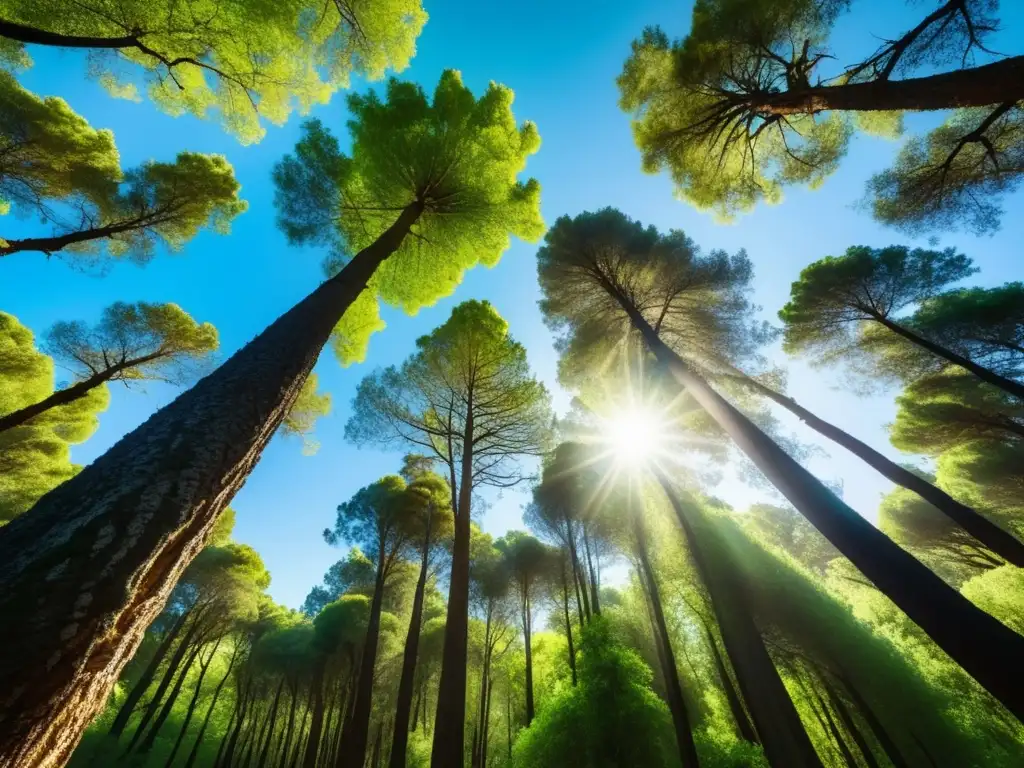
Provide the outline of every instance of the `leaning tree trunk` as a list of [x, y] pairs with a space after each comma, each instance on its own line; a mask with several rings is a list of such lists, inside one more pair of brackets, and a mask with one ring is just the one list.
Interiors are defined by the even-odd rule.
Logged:
[[902, 753], [878, 718], [870, 704], [865, 700], [858, 689], [844, 674], [840, 674], [840, 679], [845, 689], [850, 695], [885, 754], [895, 768], [909, 768], [908, 764]]
[[378, 561], [373, 598], [371, 604], [355, 697], [355, 703], [351, 720], [345, 723], [345, 734], [343, 738], [344, 749], [338, 760], [338, 768], [363, 768], [366, 758], [372, 709], [373, 686], [377, 655], [385, 578], [385, 553], [382, 541], [378, 553]]
[[145, 737], [139, 745], [138, 751], [143, 754], [150, 752], [160, 731], [167, 720], [190, 672], [192, 664], [198, 656], [201, 649], [201, 644], [197, 644], [196, 648], [192, 651], [174, 685]]
[[298, 695], [298, 682], [291, 690], [291, 699], [287, 724], [285, 733], [285, 737], [280, 749], [279, 766], [285, 766], [288, 762], [288, 752], [292, 742], [296, 715]]
[[911, 472], [838, 427], [821, 419], [800, 405], [791, 398], [775, 391], [752, 378], [742, 375], [739, 380], [788, 410], [812, 429], [851, 452], [892, 482], [916, 493], [993, 552], [1015, 566], [1024, 567], [1024, 543], [970, 507], [959, 502], [936, 486], [923, 478]]
[[281, 693], [285, 682], [283, 675], [277, 688], [268, 717], [269, 724], [267, 730], [266, 738], [260, 751], [257, 768], [262, 768], [266, 765], [266, 761], [269, 753], [270, 745], [273, 739]]
[[861, 753], [864, 761], [869, 768], [880, 768], [879, 764], [867, 741], [855, 720], [852, 713], [846, 703], [838, 694], [828, 680], [823, 678], [822, 682], [832, 706], [838, 715], [844, 726], [850, 734]]
[[462, 768], [464, 760], [469, 591], [470, 529], [471, 492], [473, 479], [473, 404], [470, 396], [464, 433], [458, 506], [455, 511], [455, 530], [446, 623], [431, 758], [432, 768]]
[[411, 616], [403, 653], [402, 672], [397, 696], [393, 738], [389, 762], [390, 768], [406, 768], [406, 757], [408, 741], [410, 713], [412, 708], [416, 673], [417, 658], [426, 584], [429, 568], [429, 557], [431, 544], [430, 533], [430, 523], [428, 519], [421, 555], [421, 567], [415, 590]]
[[561, 567], [561, 575], [563, 590], [563, 600], [564, 618], [566, 626], [567, 636], [567, 650], [573, 688], [578, 684], [575, 654], [569, 608], [568, 587], [565, 563], [565, 559], [563, 557]]
[[125, 663], [132, 657], [147, 627], [162, 608], [183, 570], [205, 545], [218, 516], [244, 482], [298, 394], [332, 330], [383, 261], [396, 250], [420, 214], [421, 204], [407, 206], [394, 224], [341, 271], [292, 308], [213, 373], [149, 419], [75, 477], [44, 496], [32, 509], [0, 530], [0, 649], [0, 768], [53, 768], [64, 765], [85, 729], [102, 708]]
[[127, 696], [109, 730], [109, 734], [116, 739], [120, 737], [128, 723], [135, 709], [155, 677], [160, 665], [184, 626], [191, 612], [191, 608], [182, 613], [163, 638], [146, 668]]
[[313, 693], [313, 705], [308, 737], [302, 764], [302, 768], [316, 768], [318, 755], [321, 743], [323, 722], [323, 680], [327, 659], [325, 655], [319, 654], [315, 662], [311, 684], [311, 689]]
[[177, 754], [186, 735], [197, 706], [203, 682], [221, 641], [219, 638], [205, 662], [200, 657], [200, 673], [194, 685], [193, 693], [186, 711], [186, 714], [179, 728], [179, 732], [172, 749], [165, 763], [165, 768], [172, 768]]
[[1024, 56], [1016, 56], [981, 66], [902, 80], [882, 80], [826, 86], [800, 88], [779, 92], [736, 97], [732, 100], [747, 102], [755, 112], [778, 116], [808, 114], [826, 111], [910, 111], [941, 110], [969, 107], [981, 107], [1021, 101], [1024, 97]]
[[[213, 712], [215, 708], [221, 692], [233, 669], [238, 653], [238, 642], [236, 641], [226, 670], [215, 689], [192, 748], [186, 760], [184, 768], [191, 768], [195, 763]], [[229, 720], [228, 727], [232, 724]]]
[[662, 469], [655, 468], [658, 479], [673, 508], [688, 545], [698, 575], [709, 595], [709, 602], [719, 626], [725, 648], [736, 672], [736, 678], [752, 718], [766, 756], [771, 764], [796, 768], [821, 768], [821, 762], [787, 690], [768, 652], [761, 634], [753, 619], [753, 613], [742, 584], [739, 580], [739, 570], [724, 558], [710, 556], [705, 548], [709, 542], [701, 539], [696, 524], [707, 524], [694, 504], [684, 504]]
[[757, 735], [753, 725], [748, 717], [741, 698], [730, 676], [729, 671], [710, 626], [704, 626], [707, 641], [712, 653], [716, 668], [724, 690], [740, 736], [744, 740], [756, 744], [760, 744], [760, 740]]
[[643, 522], [639, 518], [639, 511], [634, 511], [633, 527], [636, 540], [637, 556], [642, 568], [651, 606], [656, 632], [655, 642], [660, 649], [669, 708], [671, 712], [681, 761], [682, 768], [697, 768], [699, 763], [691, 725], [680, 681], [655, 574], [650, 562]]
[[970, 602], [847, 505], [789, 455], [749, 419], [717, 393], [659, 338], [657, 333], [634, 306], [610, 284], [604, 284], [629, 317], [634, 328], [641, 334], [653, 355], [727, 433], [764, 474], [823, 535], [951, 657], [1020, 720], [1024, 718], [1024, 684], [1018, 659], [1024, 658], [1024, 638]]

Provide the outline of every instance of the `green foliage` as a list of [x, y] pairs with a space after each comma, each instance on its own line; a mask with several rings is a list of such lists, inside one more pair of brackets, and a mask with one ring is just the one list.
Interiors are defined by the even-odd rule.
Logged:
[[335, 90], [348, 86], [352, 74], [379, 80], [387, 69], [404, 70], [415, 51], [415, 42], [427, 17], [418, 0], [388, 0], [372, 3], [360, 0], [324, 4], [300, 0], [249, 2], [209, 0], [193, 0], [185, 6], [175, 0], [116, 2], [106, 0], [69, 7], [57, 0], [4, 0], [0, 5], [0, 18], [60, 35], [122, 41], [119, 46], [79, 44], [91, 50], [90, 71], [114, 96], [136, 98], [139, 79], [148, 87], [150, 98], [163, 110], [176, 116], [187, 112], [202, 117], [214, 108], [225, 127], [245, 144], [260, 140], [265, 132], [259, 118], [281, 125], [295, 109], [305, 112], [317, 103], [326, 103]]
[[407, 487], [404, 479], [397, 475], [389, 475], [361, 489], [348, 501], [338, 506], [334, 529], [325, 529], [323, 536], [327, 543], [333, 545], [345, 543], [362, 548], [376, 567], [383, 568], [382, 558], [394, 558], [392, 551], [406, 541], [401, 520], [408, 513], [404, 493]]
[[521, 733], [515, 744], [515, 765], [531, 768], [581, 767], [674, 766], [678, 764], [668, 710], [650, 689], [652, 673], [636, 654], [616, 641], [606, 623], [597, 617], [584, 628], [580, 642], [579, 686], [565, 690], [544, 706], [531, 727]]
[[334, 273], [346, 257], [375, 241], [407, 206], [418, 203], [424, 208], [410, 235], [377, 273], [335, 330], [334, 348], [343, 364], [363, 360], [370, 334], [382, 328], [377, 299], [411, 314], [453, 292], [466, 270], [476, 265], [493, 266], [509, 246], [511, 234], [532, 242], [544, 232], [539, 210], [540, 185], [532, 179], [524, 184], [515, 180], [541, 142], [535, 126], [527, 122], [518, 127], [512, 112], [513, 91], [493, 83], [479, 100], [463, 85], [458, 71], [445, 71], [430, 101], [418, 85], [391, 79], [384, 100], [375, 93], [349, 96], [351, 156], [342, 155], [337, 141], [319, 121], [306, 122], [296, 153], [280, 162], [274, 172], [279, 223], [291, 242], [325, 244], [333, 248], [327, 271]]
[[939, 251], [894, 246], [878, 249], [854, 245], [841, 257], [828, 256], [804, 268], [798, 281], [792, 284], [790, 300], [778, 314], [785, 326], [784, 347], [788, 353], [814, 353], [819, 362], [834, 359], [830, 353], [847, 349], [855, 344], [857, 332], [866, 321], [886, 319], [896, 320], [894, 315], [904, 308], [933, 297], [945, 287], [976, 272], [969, 258], [950, 249]]
[[1018, 633], [1024, 634], [1024, 570], [1010, 565], [1005, 565], [998, 568], [986, 571], [973, 577], [961, 587], [961, 592], [970, 600], [1002, 621]]
[[0, 214], [12, 209], [23, 215], [36, 215], [53, 229], [42, 238], [17, 241], [0, 240], [0, 256], [22, 250], [73, 253], [78, 259], [126, 258], [141, 264], [152, 258], [158, 244], [177, 251], [207, 226], [217, 233], [228, 233], [231, 220], [246, 209], [232, 167], [223, 156], [181, 152], [173, 163], [152, 161], [123, 173], [111, 131], [95, 131], [60, 98], [41, 99], [22, 88], [9, 73], [0, 70], [0, 148], [6, 158], [0, 172]]
[[318, 393], [318, 375], [312, 372], [305, 381], [299, 393], [282, 423], [281, 430], [283, 434], [302, 438], [304, 455], [313, 455], [319, 448], [319, 442], [311, 436], [318, 419], [329, 414], [332, 407], [332, 399], [330, 393]]
[[[999, 228], [1003, 210], [999, 200], [1019, 186], [1024, 167], [1024, 109], [1017, 105], [1008, 110], [988, 108], [958, 110], [942, 125], [925, 136], [912, 138], [901, 150], [893, 166], [872, 177], [868, 183], [867, 194], [874, 218], [912, 234], [933, 230], [962, 228], [975, 234], [991, 233]], [[965, 136], [984, 137], [985, 141], [976, 139], [965, 141]]]
[[[102, 385], [70, 404], [50, 410], [23, 425], [0, 433], [0, 523], [5, 523], [30, 508], [40, 497], [77, 473], [79, 467], [71, 463], [70, 446], [85, 441], [99, 427], [97, 415], [107, 408], [110, 391]], [[0, 414], [9, 413], [42, 400], [54, 391], [54, 365], [52, 359], [36, 350], [32, 333], [11, 315], [0, 312]]]

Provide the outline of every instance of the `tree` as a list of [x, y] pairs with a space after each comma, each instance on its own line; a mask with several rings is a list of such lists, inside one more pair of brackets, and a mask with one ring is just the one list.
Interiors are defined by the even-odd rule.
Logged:
[[457, 306], [444, 324], [417, 340], [417, 351], [398, 368], [391, 367], [367, 377], [360, 382], [345, 436], [358, 444], [413, 445], [426, 451], [447, 469], [455, 514], [455, 528], [445, 638], [432, 757], [436, 764], [459, 765], [463, 758], [466, 689], [470, 548], [470, 517], [474, 489], [484, 485], [510, 488], [522, 480], [517, 458], [542, 453], [551, 419], [548, 392], [530, 373], [524, 347], [511, 338], [507, 324], [487, 302], [470, 301]]
[[394, 730], [389, 761], [391, 768], [405, 768], [421, 629], [423, 623], [425, 596], [428, 576], [439, 552], [449, 544], [454, 524], [451, 505], [451, 491], [446, 480], [428, 469], [429, 460], [422, 456], [410, 455], [405, 457], [403, 476], [408, 483], [405, 494], [408, 507], [404, 522], [408, 532], [410, 549], [419, 556], [420, 564], [402, 660], [402, 668], [395, 707]]
[[400, 557], [408, 546], [409, 534], [405, 519], [410, 513], [405, 497], [406, 483], [401, 477], [391, 474], [360, 490], [348, 501], [338, 507], [335, 527], [324, 531], [324, 537], [328, 544], [336, 545], [342, 542], [360, 546], [366, 550], [375, 566], [374, 588], [358, 677], [353, 714], [345, 724], [340, 765], [344, 768], [361, 768], [366, 758], [383, 599], [384, 594]]
[[330, 567], [324, 577], [323, 586], [316, 586], [310, 592], [303, 605], [303, 613], [312, 618], [316, 616], [330, 603], [335, 601], [346, 594], [372, 595], [376, 569], [372, 561], [357, 547], [351, 547], [345, 559], [337, 562]]
[[[753, 208], [759, 201], [778, 202], [789, 184], [820, 185], [839, 165], [856, 131], [895, 137], [903, 134], [902, 111], [959, 109], [940, 127], [907, 143], [893, 168], [876, 176], [868, 186], [876, 219], [912, 230], [959, 223], [979, 232], [998, 227], [999, 207], [989, 196], [1013, 189], [1019, 182], [1024, 144], [1024, 115], [1019, 107], [1024, 56], [1002, 58], [986, 48], [986, 37], [998, 27], [991, 3], [948, 0], [899, 37], [884, 40], [869, 58], [843, 66], [831, 77], [821, 71], [822, 62], [834, 58], [828, 43], [829, 32], [849, 3], [842, 0], [783, 0], [703, 0], [694, 6], [692, 27], [684, 40], [672, 42], [658, 26], [643, 30], [618, 80], [622, 108], [635, 114], [634, 133], [647, 172], [668, 169], [682, 199], [727, 218]], [[979, 55], [990, 61], [971, 67]]]
[[[0, 523], [6, 523], [27, 510], [42, 496], [76, 474], [81, 469], [70, 461], [70, 446], [87, 440], [99, 428], [98, 414], [106, 410], [109, 400], [107, 387], [99, 387], [80, 400], [53, 410], [24, 425], [0, 434]], [[11, 315], [0, 312], [0, 413], [15, 412], [54, 394], [54, 366], [51, 358], [36, 349], [32, 332]]]
[[52, 228], [51, 234], [21, 239], [0, 239], [0, 257], [24, 251], [74, 254], [78, 260], [128, 258], [141, 265], [152, 258], [159, 244], [176, 251], [206, 227], [227, 234], [232, 220], [246, 209], [247, 204], [237, 196], [240, 188], [232, 167], [223, 156], [181, 152], [173, 163], [152, 161], [123, 173], [111, 131], [93, 129], [60, 98], [52, 97], [42, 99], [22, 88], [7, 71], [0, 70], [0, 146], [6, 158], [0, 172], [0, 214], [13, 208], [17, 213], [35, 216]]
[[82, 322], [59, 322], [49, 330], [44, 347], [46, 352], [70, 369], [77, 382], [31, 404], [0, 416], [0, 432], [15, 428], [57, 407], [66, 405], [87, 396], [93, 390], [108, 382], [120, 381], [127, 386], [136, 381], [155, 380], [177, 382], [188, 376], [195, 365], [218, 348], [217, 330], [209, 323], [199, 324], [176, 304], [125, 303], [118, 302], [104, 309], [99, 323], [91, 329]]
[[[14, 649], [0, 665], [0, 687], [21, 693], [0, 706], [0, 757], [32, 767], [62, 760], [75, 745], [183, 569], [202, 547], [216, 517], [239, 488], [298, 395], [324, 344], [357, 297], [363, 310], [380, 296], [410, 312], [454, 290], [464, 270], [477, 263], [496, 264], [512, 233], [531, 238], [540, 235], [539, 185], [515, 182], [529, 154], [537, 149], [539, 136], [531, 124], [518, 128], [511, 111], [512, 92], [495, 84], [477, 101], [452, 71], [443, 75], [432, 106], [417, 86], [392, 81], [385, 100], [372, 96], [351, 99], [352, 158], [337, 158], [345, 173], [325, 179], [338, 194], [325, 202], [344, 215], [337, 222], [353, 257], [349, 263], [215, 371], [132, 433], [0, 534], [0, 610], [6, 616], [32, 616], [28, 624], [0, 627], [0, 645]], [[36, 569], [53, 574], [44, 611], [37, 606]], [[77, 616], [74, 636], [65, 631], [71, 615]], [[368, 210], [369, 219], [351, 208], [357, 204]], [[81, 594], [93, 598], [82, 609]]]
[[223, 125], [245, 144], [260, 140], [265, 132], [259, 118], [281, 125], [295, 108], [305, 113], [314, 104], [327, 102], [336, 89], [348, 86], [352, 74], [378, 80], [389, 68], [400, 71], [407, 66], [426, 17], [418, 0], [391, 0], [368, 7], [358, 1], [322, 4], [300, 0], [284, 4], [218, 3], [213, 0], [197, 0], [184, 7], [172, 0], [126, 6], [93, 1], [69, 9], [56, 0], [38, 2], [7, 0], [0, 7], [0, 36], [17, 43], [90, 51], [90, 71], [115, 96], [137, 98], [137, 67], [141, 67], [150, 97], [161, 109], [175, 116], [188, 112], [202, 118], [212, 108], [219, 111]]
[[[1024, 703], [1019, 690], [1007, 684], [1005, 671], [1024, 640], [962, 597], [845, 504], [716, 391], [697, 372], [692, 365], [661, 339], [643, 305], [636, 301], [647, 285], [643, 267], [651, 258], [651, 235], [620, 213], [608, 210], [594, 214], [582, 214], [574, 220], [562, 217], [546, 235], [546, 243], [538, 255], [539, 278], [544, 295], [540, 306], [565, 348], [571, 349], [576, 339], [594, 330], [594, 323], [604, 323], [604, 338], [622, 339], [635, 332], [655, 359], [734, 441], [791, 503], [903, 611], [1019, 718], [1024, 716]], [[563, 382], [588, 375], [587, 367], [560, 371]]]
[[303, 441], [303, 454], [311, 455], [319, 451], [319, 442], [311, 436], [318, 419], [330, 413], [332, 404], [331, 394], [318, 392], [319, 379], [316, 373], [311, 373], [304, 383], [290, 409], [284, 418], [280, 428], [283, 434], [298, 437]]
[[933, 297], [944, 287], [976, 272], [969, 259], [951, 249], [937, 251], [891, 246], [887, 248], [850, 247], [843, 257], [826, 257], [806, 267], [792, 287], [790, 300], [778, 314], [785, 326], [784, 348], [791, 353], [817, 352], [820, 360], [833, 360], [856, 343], [856, 334], [863, 326], [876, 323], [902, 339], [923, 349], [946, 364], [963, 368], [985, 382], [1024, 400], [1024, 385], [1003, 376], [915, 331], [912, 326], [904, 324], [895, 316], [900, 310]]

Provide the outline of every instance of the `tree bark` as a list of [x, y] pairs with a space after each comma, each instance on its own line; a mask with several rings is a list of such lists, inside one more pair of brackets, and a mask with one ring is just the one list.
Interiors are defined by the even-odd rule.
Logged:
[[415, 590], [411, 616], [403, 653], [402, 672], [397, 696], [393, 738], [389, 762], [390, 768], [406, 768], [406, 759], [408, 740], [410, 715], [414, 692], [419, 641], [421, 627], [426, 584], [429, 568], [429, 555], [432, 544], [431, 537], [431, 521], [428, 519], [421, 555], [421, 566]]
[[564, 617], [566, 626], [567, 636], [568, 655], [571, 672], [572, 685], [575, 687], [578, 682], [574, 647], [569, 609], [568, 596], [568, 588], [564, 558], [561, 567], [561, 572], [563, 591], [563, 599]]
[[1017, 661], [1024, 656], [1024, 639], [970, 602], [839, 499], [751, 421], [716, 392], [659, 338], [637, 309], [609, 283], [604, 284], [619, 303], [656, 358], [727, 433], [765, 475], [822, 534], [947, 653], [1020, 720], [1024, 717], [1024, 672]]
[[[985, 382], [1024, 402], [1024, 385], [1011, 379], [1006, 378], [960, 355], [917, 334], [905, 327], [880, 314], [873, 315], [875, 320], [897, 335], [956, 366], [963, 368]], [[1018, 58], [1024, 63], [1024, 56]], [[1024, 68], [1020, 76], [1024, 77]]]
[[191, 612], [190, 607], [180, 615], [161, 641], [144, 671], [125, 699], [109, 731], [109, 735], [118, 740], [130, 720], [132, 714], [155, 677], [160, 665], [184, 626]]
[[461, 480], [459, 490], [459, 503], [455, 511], [455, 530], [446, 623], [431, 758], [431, 768], [462, 768], [464, 761], [468, 627], [471, 493], [473, 478], [473, 398], [470, 389], [461, 463]]
[[916, 493], [1000, 557], [1019, 567], [1024, 567], [1024, 543], [973, 509], [961, 503], [931, 483], [909, 471], [843, 430], [821, 419], [797, 403], [790, 397], [783, 395], [744, 375], [739, 378], [758, 392], [788, 410], [815, 431], [851, 452], [892, 482]]
[[[193, 768], [203, 741], [204, 736], [223, 687], [231, 675], [238, 653], [238, 645], [236, 641], [226, 670], [215, 690], [192, 748], [185, 763], [184, 768]], [[229, 730], [231, 725], [230, 720], [228, 724]]]
[[345, 724], [345, 734], [343, 738], [344, 749], [338, 760], [338, 768], [363, 768], [366, 758], [372, 709], [373, 687], [379, 637], [380, 623], [385, 582], [385, 555], [383, 542], [380, 543], [374, 592], [371, 605], [355, 696], [355, 703], [351, 720]]
[[637, 556], [641, 564], [647, 586], [658, 636], [654, 639], [661, 649], [664, 662], [664, 676], [666, 684], [668, 701], [676, 734], [682, 768], [698, 768], [699, 762], [688, 713], [669, 636], [656, 578], [649, 559], [645, 532], [638, 512], [634, 511], [633, 527], [636, 538]]
[[200, 673], [194, 685], [193, 692], [183, 720], [179, 728], [179, 732], [171, 751], [165, 763], [165, 768], [172, 768], [176, 756], [186, 735], [197, 705], [203, 682], [222, 639], [218, 639], [205, 662], [200, 657]]
[[884, 80], [794, 89], [781, 92], [737, 96], [734, 100], [748, 102], [754, 111], [777, 116], [809, 114], [825, 111], [918, 111], [990, 106], [1024, 99], [1024, 56], [1015, 56], [985, 65], [903, 80]]
[[[0, 768], [55, 768], [64, 764], [86, 728], [102, 708], [123, 667], [138, 646], [144, 631], [162, 608], [183, 570], [205, 545], [218, 516], [244, 482], [299, 393], [331, 331], [380, 265], [398, 248], [423, 209], [416, 202], [405, 209], [393, 225], [335, 276], [321, 285], [215, 371], [137, 428], [75, 477], [42, 497], [33, 508], [0, 529], [0, 615], [7, 617], [0, 630]], [[40, 603], [40, 584], [46, 584], [45, 599]]]
[[308, 738], [302, 764], [303, 768], [316, 768], [321, 739], [321, 732], [323, 724], [323, 679], [327, 660], [325, 655], [320, 654], [315, 663], [311, 685], [313, 693], [313, 705]]
[[754, 614], [739, 578], [738, 568], [720, 558], [709, 557], [694, 522], [701, 520], [700, 510], [691, 503], [684, 504], [664, 473], [656, 468], [657, 477], [672, 506], [689, 547], [695, 568], [709, 595], [709, 602], [718, 624], [727, 653], [736, 673], [736, 679], [748, 708], [766, 756], [771, 764], [796, 768], [821, 768], [821, 762], [787, 690], [770, 656], [753, 618]]

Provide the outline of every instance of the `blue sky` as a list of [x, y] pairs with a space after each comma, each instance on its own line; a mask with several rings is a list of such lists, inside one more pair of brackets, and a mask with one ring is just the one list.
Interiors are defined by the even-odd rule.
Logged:
[[[819, 190], [790, 189], [782, 205], [761, 208], [727, 226], [675, 200], [667, 178], [642, 174], [627, 116], [618, 109], [614, 82], [634, 38], [646, 24], [660, 23], [671, 36], [686, 33], [692, 3], [651, 0], [617, 3], [523, 1], [513, 5], [457, 0], [425, 0], [429, 17], [411, 67], [401, 75], [432, 89], [443, 68], [457, 68], [476, 93], [493, 79], [515, 90], [515, 116], [537, 122], [544, 145], [528, 164], [528, 174], [541, 180], [545, 220], [610, 205], [659, 228], [682, 228], [705, 249], [747, 250], [756, 266], [755, 299], [769, 320], [786, 301], [791, 283], [806, 264], [854, 245], [927, 244], [882, 228], [854, 207], [869, 176], [889, 164], [898, 145], [878, 139], [857, 138], [840, 170]], [[119, 263], [101, 278], [76, 270], [67, 262], [33, 253], [16, 255], [0, 261], [0, 307], [41, 335], [55, 320], [93, 320], [113, 301], [172, 301], [220, 330], [223, 357], [237, 349], [320, 282], [321, 253], [289, 247], [275, 226], [270, 168], [296, 144], [300, 119], [270, 129], [262, 143], [244, 148], [211, 121], [163, 115], [150, 104], [113, 100], [85, 76], [84, 55], [34, 49], [35, 67], [20, 77], [23, 85], [42, 95], [60, 95], [96, 127], [112, 128], [126, 169], [148, 159], [169, 160], [180, 150], [224, 153], [234, 166], [250, 210], [236, 221], [229, 238], [203, 233], [178, 255], [162, 254], [144, 268]], [[260, 551], [273, 575], [272, 595], [295, 607], [341, 553], [324, 543], [319, 532], [333, 523], [335, 506], [363, 485], [399, 467], [400, 454], [358, 449], [344, 442], [343, 429], [357, 381], [375, 367], [399, 363], [412, 351], [414, 339], [444, 321], [456, 303], [471, 298], [491, 300], [526, 347], [533, 370], [553, 389], [559, 410], [569, 402], [554, 380], [556, 359], [538, 309], [533, 245], [516, 242], [495, 269], [471, 271], [455, 294], [413, 317], [386, 311], [387, 329], [373, 338], [366, 363], [345, 370], [325, 351], [316, 369], [335, 402], [334, 413], [318, 424], [319, 453], [304, 457], [298, 440], [275, 438], [233, 505], [238, 513], [235, 537]], [[888, 445], [884, 425], [894, 417], [893, 391], [862, 399], [842, 390], [840, 378], [789, 360], [791, 394], [806, 407], [897, 459], [905, 459]], [[971, 282], [990, 286], [1021, 278], [1024, 196], [1007, 198], [1003, 230], [986, 239], [943, 232], [938, 242], [970, 254], [982, 271]], [[892, 36], [917, 22], [927, 5], [861, 0], [840, 26], [834, 46], [841, 61], [873, 49], [879, 36]], [[72, 451], [75, 462], [88, 463], [177, 394], [175, 389], [154, 383], [139, 391], [117, 387], [96, 435]], [[871, 519], [888, 483], [837, 448], [810, 465], [822, 478], [843, 480], [847, 502]], [[491, 506], [480, 522], [495, 535], [521, 524], [522, 492], [486, 493]], [[1004, 2], [1004, 31], [994, 40], [997, 51], [1018, 52], [1024, 7]], [[312, 112], [344, 139], [345, 102], [341, 96]], [[39, 233], [36, 222], [0, 219], [6, 237]], [[742, 506], [758, 496], [731, 481], [719, 494]], [[779, 418], [802, 439], [816, 444], [813, 434], [783, 412]], [[913, 118], [910, 127], [927, 124], [931, 118]]]

